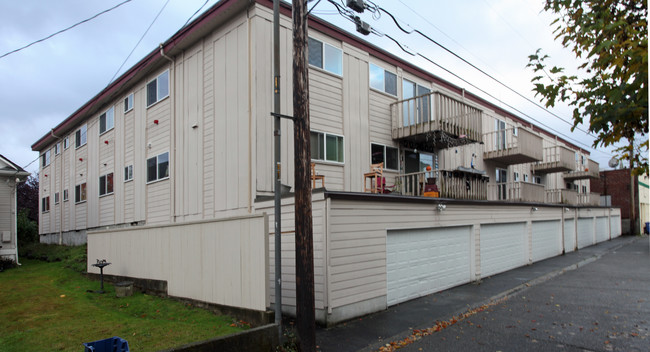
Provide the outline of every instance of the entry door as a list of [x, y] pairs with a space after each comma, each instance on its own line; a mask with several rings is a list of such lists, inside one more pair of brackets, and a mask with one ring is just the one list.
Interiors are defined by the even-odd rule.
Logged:
[[497, 168], [496, 171], [497, 199], [500, 200], [506, 200], [507, 198], [507, 169], [501, 169]]

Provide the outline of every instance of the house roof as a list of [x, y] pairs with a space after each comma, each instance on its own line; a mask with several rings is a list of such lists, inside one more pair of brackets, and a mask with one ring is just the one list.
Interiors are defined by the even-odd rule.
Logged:
[[[55, 141], [57, 136], [62, 136], [78, 126], [84, 120], [101, 109], [106, 104], [117, 98], [138, 81], [168, 62], [161, 53], [172, 56], [194, 43], [235, 14], [256, 3], [272, 9], [273, 5], [273, 0], [221, 0], [214, 5], [191, 23], [177, 31], [172, 37], [155, 49], [86, 103], [47, 134], [42, 137], [31, 146], [32, 150], [39, 151]], [[463, 95], [467, 98], [529, 127], [534, 131], [546, 134], [588, 155], [589, 152], [565, 140], [482, 98], [386, 51], [324, 20], [310, 16], [309, 27], [356, 47], [363, 49], [371, 55], [391, 64], [402, 68], [407, 72], [423, 78]], [[280, 10], [283, 15], [291, 17], [291, 4], [280, 1]]]
[[[7, 158], [0, 154], [0, 161], [3, 163], [0, 163], [0, 174], [5, 175], [10, 175], [25, 176], [30, 174], [26, 171], [24, 169]], [[2, 164], [6, 164], [3, 167]]]

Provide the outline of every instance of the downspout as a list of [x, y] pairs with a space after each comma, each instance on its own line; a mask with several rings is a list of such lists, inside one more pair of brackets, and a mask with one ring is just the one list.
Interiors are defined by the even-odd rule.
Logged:
[[[171, 124], [173, 132], [172, 137], [173, 149], [174, 161], [174, 170], [178, 169], [176, 163], [177, 163], [176, 142], [176, 110], [175, 87], [176, 80], [175, 79], [175, 60], [164, 53], [164, 48], [163, 43], [159, 43], [160, 52], [161, 56], [171, 62], [170, 77], [170, 99], [172, 99]], [[174, 178], [171, 183], [172, 188], [171, 193], [172, 218], [172, 222], [176, 222], [176, 205], [175, 200], [176, 178]]]
[[19, 178], [15, 178], [14, 181], [13, 194], [14, 192], [14, 215], [15, 213], [14, 220], [14, 238], [15, 256], [15, 260], [17, 265], [20, 266], [18, 255], [18, 248], [17, 227], [17, 218], [18, 214], [17, 201], [17, 191], [18, 183], [20, 182]]
[[[63, 203], [61, 198], [63, 191], [63, 170], [64, 166], [63, 161], [64, 160], [63, 155], [63, 151], [59, 148], [59, 153], [61, 156], [61, 160], [59, 180], [59, 222], [60, 220], [59, 229], [59, 237], [58, 244], [62, 246], [62, 238], [63, 216]], [[50, 130], [51, 136], [55, 138], [61, 143], [62, 138], [55, 135], [53, 131], [55, 130], [53, 129]], [[63, 146], [58, 147], [62, 148]]]

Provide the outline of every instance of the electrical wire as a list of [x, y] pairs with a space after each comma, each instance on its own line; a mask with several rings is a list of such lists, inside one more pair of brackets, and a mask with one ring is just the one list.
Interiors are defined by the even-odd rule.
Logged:
[[210, 0], [206, 0], [201, 7], [194, 12], [187, 20], [183, 26], [180, 28], [184, 28], [196, 14], [204, 8]]
[[111, 84], [128, 60], [139, 45], [146, 35], [158, 18], [169, 2], [171, 0], [167, 0], [153, 20], [149, 26], [145, 31], [131, 51], [125, 59], [112, 77], [109, 81], [107, 85], [107, 86]]
[[27, 48], [35, 44], [42, 42], [82, 24], [92, 20], [98, 17], [103, 14], [107, 13], [133, 0], [126, 0], [108, 9], [96, 14], [91, 17], [76, 23], [73, 25], [56, 32], [41, 39], [35, 41], [22, 47], [15, 49], [4, 54], [0, 55], [0, 59], [1, 59], [11, 54], [18, 52]]

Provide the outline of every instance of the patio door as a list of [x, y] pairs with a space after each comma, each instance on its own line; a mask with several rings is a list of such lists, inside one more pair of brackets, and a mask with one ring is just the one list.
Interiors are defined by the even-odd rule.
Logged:
[[[416, 151], [404, 151], [404, 161], [405, 159], [404, 170], [405, 174], [413, 174], [426, 171], [427, 166], [434, 167], [434, 158], [433, 154], [414, 152]], [[405, 194], [419, 195], [421, 190], [422, 190], [425, 179], [423, 175], [413, 175], [404, 178], [404, 188]]]
[[507, 170], [505, 169], [501, 169], [497, 168], [496, 171], [497, 199], [500, 200], [506, 200], [507, 198]]
[[495, 142], [496, 150], [502, 150], [506, 149], [506, 126], [505, 121], [496, 119], [498, 120], [495, 120]]

